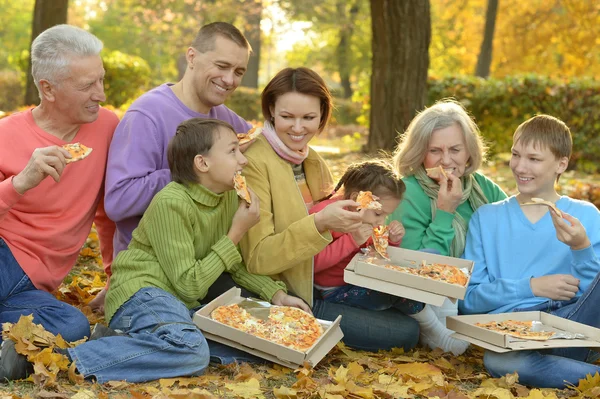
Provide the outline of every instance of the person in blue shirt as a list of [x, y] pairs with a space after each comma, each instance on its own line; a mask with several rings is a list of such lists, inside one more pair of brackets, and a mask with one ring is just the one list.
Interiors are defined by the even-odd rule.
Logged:
[[[600, 289], [595, 288], [600, 280], [600, 212], [593, 204], [559, 195], [555, 189], [555, 184], [568, 165], [572, 149], [572, 138], [569, 128], [559, 119], [546, 115], [538, 115], [521, 124], [514, 133], [510, 166], [518, 187], [518, 194], [502, 201], [480, 207], [470, 220], [464, 257], [476, 263], [464, 300], [459, 303], [459, 309], [464, 314], [498, 313], [539, 310], [595, 327], [600, 327], [600, 314], [596, 308], [600, 302]], [[520, 382], [530, 386], [563, 388], [568, 384], [576, 384], [589, 373], [600, 372], [600, 367], [589, 363], [597, 358], [588, 348], [562, 348], [542, 351], [515, 351], [502, 354], [486, 351], [483, 364], [494, 378], [517, 371]], [[555, 203], [561, 214], [546, 205], [524, 205], [531, 202], [534, 197]]]

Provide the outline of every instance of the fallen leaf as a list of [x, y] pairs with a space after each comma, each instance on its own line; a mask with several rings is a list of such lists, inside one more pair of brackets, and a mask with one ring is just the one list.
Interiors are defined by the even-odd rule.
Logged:
[[253, 378], [245, 382], [237, 383], [226, 383], [225, 387], [233, 392], [234, 394], [243, 398], [264, 398], [262, 391], [260, 388], [260, 384], [258, 380]]
[[297, 390], [290, 388], [282, 386], [279, 388], [275, 388], [273, 389], [273, 393], [277, 399], [297, 399]]

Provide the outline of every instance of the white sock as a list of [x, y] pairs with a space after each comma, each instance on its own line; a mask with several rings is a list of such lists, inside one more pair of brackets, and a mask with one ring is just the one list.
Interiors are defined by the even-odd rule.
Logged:
[[451, 337], [454, 331], [447, 329], [439, 320], [430, 305], [425, 305], [424, 309], [420, 312], [410, 316], [419, 322], [420, 329], [420, 336], [422, 343], [434, 349], [439, 347], [446, 352], [451, 352], [457, 356], [465, 352], [469, 344], [468, 342]]

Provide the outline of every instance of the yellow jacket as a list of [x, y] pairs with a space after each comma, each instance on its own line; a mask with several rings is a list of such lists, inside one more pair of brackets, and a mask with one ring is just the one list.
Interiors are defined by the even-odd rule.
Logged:
[[[332, 240], [330, 232], [320, 233], [315, 226], [314, 215], [309, 215], [294, 176], [291, 164], [278, 156], [264, 137], [260, 136], [244, 154], [249, 162], [244, 171], [248, 185], [260, 198], [260, 221], [248, 231], [240, 243], [242, 255], [249, 273], [267, 275], [285, 282], [290, 292], [302, 298], [312, 306], [313, 298], [313, 257], [327, 246]], [[312, 196], [315, 201], [322, 198], [331, 192], [333, 188], [332, 176], [325, 162], [314, 150], [310, 149], [309, 154], [303, 164], [306, 180]]]

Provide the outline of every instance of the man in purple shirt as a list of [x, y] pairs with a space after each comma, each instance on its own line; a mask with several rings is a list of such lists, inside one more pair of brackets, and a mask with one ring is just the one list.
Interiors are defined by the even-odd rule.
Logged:
[[[105, 207], [107, 215], [117, 224], [114, 239], [114, 255], [127, 248], [133, 232], [155, 194], [171, 181], [166, 152], [168, 143], [175, 133], [178, 125], [185, 120], [195, 117], [220, 119], [232, 125], [238, 133], [247, 132], [252, 126], [223, 104], [239, 85], [246, 70], [251, 48], [243, 34], [233, 25], [221, 21], [203, 26], [186, 52], [187, 67], [183, 77], [178, 83], [161, 85], [139, 97], [130, 107], [117, 127], [109, 151], [105, 187]], [[105, 290], [94, 299], [95, 306], [103, 306]]]

